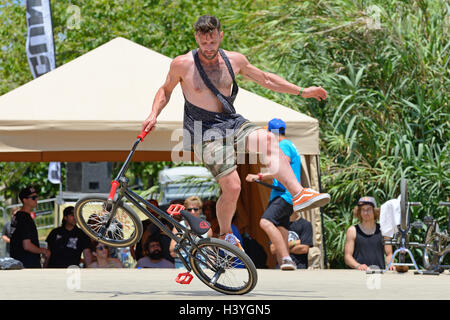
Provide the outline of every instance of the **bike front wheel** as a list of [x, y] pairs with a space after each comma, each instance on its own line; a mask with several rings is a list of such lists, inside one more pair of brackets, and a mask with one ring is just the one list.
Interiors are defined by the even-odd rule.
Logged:
[[75, 215], [77, 222], [82, 230], [91, 238], [107, 245], [114, 247], [125, 247], [133, 245], [141, 238], [143, 231], [142, 223], [137, 215], [128, 205], [121, 203], [117, 206], [114, 212], [114, 216], [107, 228], [106, 225], [112, 213], [107, 210], [107, 197], [102, 195], [90, 195], [77, 201], [75, 208]]
[[246, 294], [254, 288], [257, 282], [257, 270], [252, 260], [241, 250], [235, 246], [223, 240], [215, 238], [208, 238], [198, 241], [197, 246], [192, 249], [190, 259], [190, 263], [194, 272], [203, 283], [215, 290], [225, 294], [236, 295]]

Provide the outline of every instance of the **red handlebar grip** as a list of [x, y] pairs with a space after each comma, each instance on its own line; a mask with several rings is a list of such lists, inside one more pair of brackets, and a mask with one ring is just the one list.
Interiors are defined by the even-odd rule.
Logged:
[[115, 180], [111, 182], [112, 186], [108, 197], [109, 198], [107, 199], [112, 201], [116, 192], [117, 188], [120, 184], [118, 181]]
[[151, 129], [147, 132], [148, 131], [143, 130], [140, 135], [137, 136], [137, 139], [138, 137], [141, 141], [142, 142], [146, 136], [153, 128]]

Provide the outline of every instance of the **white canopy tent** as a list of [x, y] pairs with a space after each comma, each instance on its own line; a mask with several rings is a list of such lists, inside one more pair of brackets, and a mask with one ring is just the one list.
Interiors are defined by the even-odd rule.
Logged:
[[[63, 161], [123, 161], [140, 131], [142, 122], [150, 112], [155, 93], [165, 80], [171, 59], [147, 48], [123, 38], [117, 38], [15, 89], [0, 97], [0, 161]], [[302, 184], [318, 188], [318, 177], [317, 158], [319, 154], [319, 128], [317, 120], [245, 90], [241, 88], [235, 103], [236, 111], [257, 125], [266, 126], [269, 120], [276, 117], [284, 120], [287, 125], [287, 136], [295, 144], [303, 157]], [[173, 160], [180, 155], [181, 144], [184, 100], [181, 88], [176, 86], [170, 101], [158, 118], [157, 128], [139, 145], [133, 161], [154, 161]], [[253, 225], [261, 215], [267, 203], [268, 190], [259, 186], [248, 186], [262, 196], [256, 198], [253, 191], [247, 195], [248, 199], [241, 199], [243, 204], [240, 210], [252, 211], [256, 218], [240, 223], [251, 234], [257, 234], [256, 239], [263, 237], [257, 224]], [[306, 218], [314, 223], [316, 246], [321, 247], [322, 243], [320, 217], [312, 211]], [[249, 208], [247, 202], [259, 203], [258, 208]], [[253, 168], [249, 165], [240, 172], [241, 176]]]

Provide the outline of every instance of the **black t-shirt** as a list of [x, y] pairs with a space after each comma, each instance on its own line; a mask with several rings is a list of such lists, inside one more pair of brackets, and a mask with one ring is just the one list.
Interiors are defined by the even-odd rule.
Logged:
[[41, 268], [40, 259], [40, 254], [31, 253], [23, 248], [23, 240], [29, 239], [35, 246], [39, 247], [39, 242], [37, 229], [34, 221], [29, 213], [22, 211], [18, 211], [12, 219], [11, 224], [11, 233], [10, 252], [10, 256], [15, 259], [21, 261], [25, 268]]
[[59, 227], [51, 231], [46, 240], [51, 253], [50, 259], [48, 265], [49, 268], [66, 268], [72, 265], [80, 265], [81, 255], [84, 249], [89, 248], [90, 244], [90, 239], [81, 229], [75, 226], [71, 231], [68, 230], [64, 227]]
[[[290, 223], [289, 228], [289, 232], [295, 232], [303, 245], [309, 245], [311, 248], [313, 245], [313, 235], [312, 226], [310, 222], [302, 218], [297, 220]], [[298, 269], [307, 269], [308, 265], [308, 254], [290, 254], [291, 257], [296, 264]]]

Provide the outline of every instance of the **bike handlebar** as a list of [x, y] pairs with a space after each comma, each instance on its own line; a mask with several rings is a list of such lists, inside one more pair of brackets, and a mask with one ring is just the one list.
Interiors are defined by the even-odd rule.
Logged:
[[147, 131], [144, 130], [136, 137], [139, 138], [141, 142], [143, 141], [146, 136], [151, 130]]
[[407, 203], [411, 206], [417, 206], [421, 207], [423, 205], [419, 202], [409, 202]]
[[109, 201], [112, 201], [116, 192], [117, 188], [120, 184], [118, 181], [114, 180], [110, 183], [112, 184], [108, 198]]
[[273, 189], [277, 191], [284, 192], [285, 190], [283, 188], [276, 186], [273, 185], [265, 182], [258, 179], [254, 180], [254, 182], [256, 182], [260, 184]]

